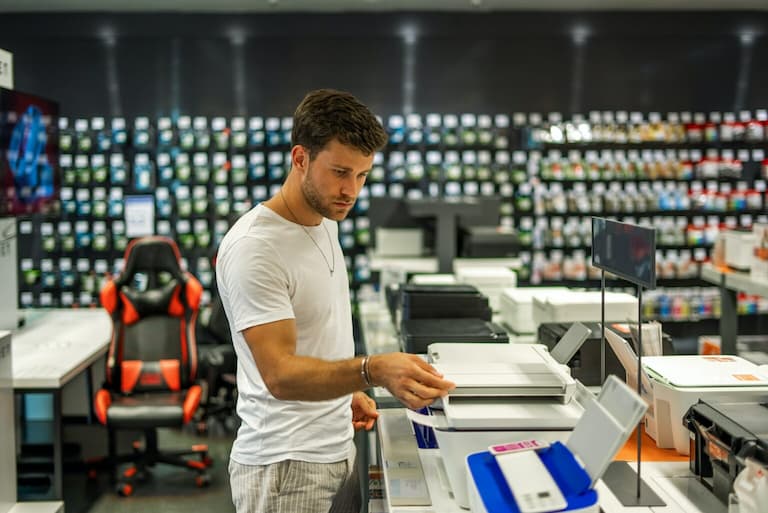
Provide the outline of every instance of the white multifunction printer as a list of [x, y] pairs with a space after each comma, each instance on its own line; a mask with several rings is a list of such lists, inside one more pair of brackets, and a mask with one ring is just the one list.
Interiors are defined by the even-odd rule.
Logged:
[[537, 344], [432, 343], [428, 348], [428, 360], [449, 380], [458, 386], [445, 398], [432, 406], [429, 416], [409, 413], [411, 420], [433, 427], [450, 485], [457, 503], [464, 508], [470, 507], [467, 489], [466, 455], [487, 449], [491, 445], [520, 439], [533, 438], [549, 442], [566, 440], [584, 411], [583, 403], [589, 392], [570, 376], [567, 366], [559, 364], [550, 354], [545, 346]]

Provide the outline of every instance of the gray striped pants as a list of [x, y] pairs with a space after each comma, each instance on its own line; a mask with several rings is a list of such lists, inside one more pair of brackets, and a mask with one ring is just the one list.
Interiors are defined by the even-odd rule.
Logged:
[[354, 458], [328, 464], [307, 462], [295, 460], [287, 460], [268, 465], [243, 465], [230, 459], [229, 466], [230, 482], [233, 502], [238, 513], [358, 513], [360, 509], [360, 495], [359, 480]]

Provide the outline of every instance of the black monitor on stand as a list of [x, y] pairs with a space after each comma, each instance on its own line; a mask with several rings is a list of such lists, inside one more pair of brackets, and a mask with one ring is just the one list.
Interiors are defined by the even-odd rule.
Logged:
[[[638, 329], [637, 394], [642, 396], [641, 378], [642, 374], [642, 288], [654, 289], [656, 285], [655, 266], [655, 229], [635, 225], [606, 219], [592, 217], [592, 264], [601, 270], [602, 311], [601, 318], [602, 334], [601, 357], [601, 383], [605, 381], [605, 275], [607, 271], [636, 285], [638, 294]], [[664, 502], [641, 478], [642, 423], [637, 426], [637, 469], [636, 473], [626, 462], [612, 462], [602, 479], [624, 506], [634, 507], [665, 506]]]
[[452, 273], [452, 261], [458, 254], [458, 245], [459, 227], [494, 226], [499, 225], [501, 198], [494, 196], [465, 196], [464, 197], [410, 198], [371, 197], [368, 212], [372, 232], [378, 227], [397, 228], [421, 228], [424, 233], [425, 249], [427, 253], [432, 250], [438, 261], [438, 273]]

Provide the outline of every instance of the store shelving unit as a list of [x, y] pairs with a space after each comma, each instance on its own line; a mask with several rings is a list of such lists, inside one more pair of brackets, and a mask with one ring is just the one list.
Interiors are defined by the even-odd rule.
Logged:
[[[340, 223], [340, 241], [345, 253], [353, 289], [375, 282], [378, 263], [370, 257], [371, 233], [367, 213], [369, 196], [392, 196], [410, 198], [496, 195], [502, 198], [501, 224], [517, 229], [522, 242], [519, 284], [563, 283], [594, 288], [599, 284], [588, 271], [590, 215], [600, 215], [659, 227], [660, 261], [670, 264], [659, 286], [696, 287], [707, 283], [695, 278], [698, 266], [707, 261], [714, 236], [721, 228], [749, 224], [766, 212], [768, 116], [763, 110], [735, 115], [671, 113], [664, 118], [654, 113], [590, 113], [588, 117], [527, 114], [500, 115], [448, 114], [389, 116], [383, 120], [391, 141], [376, 157], [366, 186], [349, 218]], [[209, 290], [212, 279], [211, 257], [232, 216], [271, 196], [282, 182], [289, 164], [291, 117], [211, 118], [182, 116], [128, 119], [63, 119], [60, 129], [62, 179], [61, 214], [58, 218], [23, 218], [19, 220], [20, 302], [22, 306], [94, 306], [104, 276], [119, 269], [127, 238], [123, 204], [126, 197], [151, 194], [155, 208], [155, 232], [177, 239], [187, 266]], [[551, 176], [557, 166], [562, 174]], [[558, 142], [551, 134], [563, 134]], [[679, 267], [681, 259], [691, 264]]]
[[768, 280], [754, 278], [748, 273], [735, 271], [716, 267], [710, 264], [704, 264], [701, 269], [701, 279], [720, 286], [722, 311], [720, 322], [721, 349], [723, 354], [736, 354], [736, 344], [738, 332], [738, 323], [739, 319], [737, 305], [737, 292], [743, 292], [753, 295], [768, 297]]

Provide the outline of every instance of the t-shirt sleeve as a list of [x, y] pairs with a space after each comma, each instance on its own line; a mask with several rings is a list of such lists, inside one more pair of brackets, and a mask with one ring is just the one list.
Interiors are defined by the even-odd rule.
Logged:
[[295, 318], [290, 298], [289, 277], [275, 248], [258, 238], [244, 237], [233, 244], [224, 255], [220, 255], [217, 264], [217, 277], [222, 295], [226, 297], [231, 310], [226, 313], [231, 316], [230, 321], [237, 332], [251, 327], [280, 320]]

